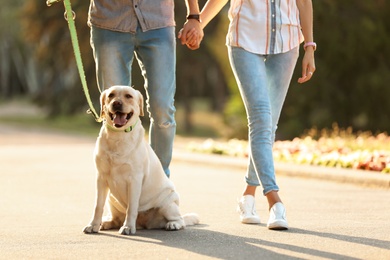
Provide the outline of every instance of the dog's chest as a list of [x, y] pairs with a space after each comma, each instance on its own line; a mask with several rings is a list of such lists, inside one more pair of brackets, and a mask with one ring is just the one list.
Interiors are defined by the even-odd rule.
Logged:
[[124, 164], [128, 164], [130, 155], [128, 151], [123, 147], [119, 147], [122, 145], [120, 145], [115, 147], [106, 146], [106, 149], [99, 150], [96, 156], [97, 161], [99, 161], [105, 164], [111, 168], [112, 168], [123, 165]]
[[141, 170], [141, 165], [140, 161], [136, 159], [137, 157], [134, 153], [139, 153], [139, 149], [135, 147], [133, 142], [126, 140], [121, 139], [117, 140], [109, 138], [100, 138], [97, 144], [95, 154], [96, 165], [99, 171], [103, 174], [113, 175], [120, 176], [125, 176], [132, 175]]

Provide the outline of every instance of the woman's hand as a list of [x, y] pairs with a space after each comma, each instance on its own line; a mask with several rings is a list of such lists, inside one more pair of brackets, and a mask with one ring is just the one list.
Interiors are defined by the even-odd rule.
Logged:
[[312, 78], [313, 74], [315, 71], [316, 70], [314, 56], [314, 48], [311, 46], [307, 46], [305, 52], [302, 62], [302, 78], [301, 76], [298, 80], [299, 83], [303, 83], [308, 81]]

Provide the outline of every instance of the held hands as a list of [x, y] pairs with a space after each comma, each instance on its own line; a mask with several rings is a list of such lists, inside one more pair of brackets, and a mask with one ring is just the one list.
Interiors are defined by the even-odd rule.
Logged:
[[307, 47], [302, 61], [302, 78], [301, 76], [298, 80], [298, 83], [303, 83], [308, 81], [312, 78], [313, 74], [316, 69], [315, 67], [314, 54], [314, 49], [311, 47]]
[[191, 20], [187, 20], [182, 29], [181, 29], [178, 34], [178, 38], [182, 41], [181, 42], [182, 45], [186, 45], [189, 49], [194, 50], [198, 49], [202, 40], [204, 35], [203, 30], [201, 27], [200, 22], [194, 19], [189, 19]]

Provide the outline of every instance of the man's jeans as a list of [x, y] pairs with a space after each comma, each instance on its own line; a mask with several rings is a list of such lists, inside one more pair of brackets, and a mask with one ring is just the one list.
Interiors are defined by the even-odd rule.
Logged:
[[269, 55], [262, 55], [251, 53], [241, 48], [235, 47], [228, 47], [228, 52], [230, 61], [245, 107], [248, 119], [250, 154], [248, 170], [246, 177], [247, 184], [253, 186], [263, 185], [263, 195], [271, 191], [278, 191], [279, 189], [276, 183], [275, 176], [272, 148], [275, 140], [275, 133], [282, 108], [289, 86], [299, 53], [299, 49], [296, 48], [286, 53]]
[[139, 29], [134, 33], [127, 33], [119, 32], [93, 27], [91, 29], [91, 44], [95, 58], [97, 78], [99, 87], [102, 91], [114, 85], [126, 85], [131, 86], [131, 67], [135, 55], [142, 72], [145, 82], [145, 88], [147, 95], [147, 111], [149, 112], [150, 122], [149, 141], [151, 146], [156, 153], [162, 164], [165, 172], [168, 177], [170, 176], [169, 166], [171, 161], [172, 156], [173, 142], [176, 130], [174, 98], [176, 87], [175, 77], [176, 57], [176, 50], [175, 27], [170, 27], [143, 32]]

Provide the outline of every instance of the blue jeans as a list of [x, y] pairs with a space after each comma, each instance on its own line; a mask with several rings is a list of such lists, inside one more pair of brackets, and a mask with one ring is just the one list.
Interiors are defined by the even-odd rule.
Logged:
[[135, 33], [127, 33], [119, 32], [93, 27], [91, 29], [91, 44], [95, 60], [97, 77], [99, 88], [103, 90], [115, 85], [126, 85], [131, 86], [131, 68], [135, 54], [144, 79], [147, 96], [147, 109], [150, 118], [149, 141], [151, 146], [157, 155], [161, 162], [166, 175], [169, 177], [170, 173], [169, 167], [172, 157], [173, 142], [176, 131], [174, 97], [176, 89], [176, 74], [175, 70], [176, 66], [176, 48], [175, 27], [170, 27], [142, 32], [139, 27]]
[[275, 133], [282, 108], [288, 89], [300, 50], [296, 48], [286, 53], [267, 55], [261, 55], [252, 53], [238, 47], [228, 47], [228, 53], [232, 69], [235, 76], [246, 111], [248, 122], [250, 152], [248, 169], [246, 177], [247, 184], [251, 186], [257, 186], [262, 185], [264, 195], [271, 191], [278, 191], [279, 189], [276, 183], [272, 149], [275, 138]]

